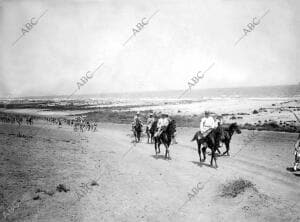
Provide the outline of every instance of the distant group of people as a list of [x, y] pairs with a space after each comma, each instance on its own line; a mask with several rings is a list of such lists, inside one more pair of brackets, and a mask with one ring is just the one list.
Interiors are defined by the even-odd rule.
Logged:
[[47, 117], [46, 120], [51, 123], [56, 124], [60, 127], [61, 127], [63, 122], [67, 124], [69, 126], [73, 127], [73, 130], [83, 132], [84, 130], [89, 131], [95, 132], [97, 129], [97, 123], [92, 121], [88, 121], [86, 120], [81, 116], [80, 116], [73, 119], [58, 118], [52, 117]]
[[95, 132], [97, 129], [97, 123], [93, 121], [89, 121], [80, 116], [74, 119], [69, 119], [58, 117], [33, 116], [24, 114], [23, 114], [1, 113], [0, 114], [0, 122], [13, 124], [17, 123], [20, 127], [23, 123], [26, 123], [26, 125], [33, 125], [33, 121], [34, 119], [38, 120], [44, 120], [51, 123], [51, 124], [58, 125], [60, 129], [64, 123], [68, 125], [69, 126], [73, 127], [74, 131], [78, 131], [83, 132], [84, 130], [89, 131]]
[[0, 116], [0, 121], [4, 123], [8, 123], [12, 124], [17, 123], [20, 127], [23, 122], [23, 120], [25, 121], [27, 125], [33, 125], [33, 117], [29, 115], [19, 114], [5, 113], [1, 113]]
[[74, 131], [80, 130], [82, 132], [85, 130], [95, 132], [97, 129], [97, 123], [92, 121], [88, 121], [86, 120], [82, 117], [79, 117], [74, 120], [70, 121], [70, 125], [73, 125], [74, 127]]

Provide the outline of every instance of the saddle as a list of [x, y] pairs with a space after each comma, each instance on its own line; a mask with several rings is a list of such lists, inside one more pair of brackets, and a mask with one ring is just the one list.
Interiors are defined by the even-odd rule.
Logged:
[[159, 137], [162, 133], [166, 131], [167, 127], [165, 126], [161, 127], [161, 128], [159, 131], [158, 129], [154, 136], [155, 137]]
[[142, 131], [142, 125], [140, 121], [136, 121], [136, 122], [132, 124], [132, 130], [135, 131], [135, 130], [138, 131]]
[[198, 139], [201, 140], [199, 139], [204, 139], [211, 133], [213, 129], [210, 129], [208, 130], [203, 133], [202, 134], [199, 130], [198, 135]]

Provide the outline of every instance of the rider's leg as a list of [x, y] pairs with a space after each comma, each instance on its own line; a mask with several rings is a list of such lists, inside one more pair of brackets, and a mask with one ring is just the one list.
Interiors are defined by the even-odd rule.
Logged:
[[295, 153], [295, 158], [294, 167], [294, 171], [297, 171], [297, 169], [299, 162], [299, 158], [297, 153]]

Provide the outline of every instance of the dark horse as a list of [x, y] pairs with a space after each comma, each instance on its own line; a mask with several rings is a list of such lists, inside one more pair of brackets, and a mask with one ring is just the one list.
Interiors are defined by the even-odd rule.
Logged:
[[152, 124], [150, 129], [149, 130], [148, 125], [146, 131], [148, 139], [147, 142], [148, 140], [148, 144], [150, 139], [150, 143], [153, 143], [154, 135], [157, 128], [157, 122], [159, 121], [155, 120], [154, 121]]
[[218, 126], [218, 127], [212, 130], [205, 138], [201, 138], [200, 133], [201, 132], [197, 132], [194, 136], [192, 140], [192, 141], [197, 140], [199, 159], [200, 157], [200, 162], [202, 162], [201, 153], [201, 145], [203, 145], [202, 149], [203, 157], [204, 157], [203, 162], [206, 160], [206, 151], [207, 147], [211, 149], [211, 160], [210, 164], [212, 168], [214, 159], [216, 168], [218, 167], [216, 159], [216, 151], [218, 150], [219, 142], [225, 138], [224, 131], [224, 129], [220, 126]]
[[159, 136], [155, 136], [154, 139], [154, 141], [156, 157], [159, 152], [160, 154], [160, 145], [162, 144], [164, 145], [166, 149], [165, 154], [165, 159], [167, 159], [167, 158], [171, 159], [169, 151], [169, 147], [171, 143], [173, 137], [176, 130], [175, 120], [171, 120], [167, 127], [166, 128]]
[[[226, 155], [230, 156], [229, 152], [230, 146], [230, 142], [232, 137], [235, 131], [238, 135], [239, 133], [240, 135], [241, 131], [238, 126], [237, 123], [233, 123], [229, 125], [229, 127], [224, 128], [224, 139], [220, 141], [224, 143], [226, 147], [226, 150], [222, 155], [228, 154]], [[218, 147], [218, 151], [220, 155], [220, 151]]]
[[140, 142], [140, 140], [142, 129], [142, 125], [140, 121], [136, 121], [136, 124], [133, 125], [132, 128], [134, 134], [135, 140], [136, 142]]

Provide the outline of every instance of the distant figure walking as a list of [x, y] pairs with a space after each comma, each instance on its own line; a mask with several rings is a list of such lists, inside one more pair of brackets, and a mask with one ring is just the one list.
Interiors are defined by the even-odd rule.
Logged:
[[93, 124], [93, 131], [95, 132], [97, 129], [97, 123], [95, 121]]
[[17, 117], [16, 120], [20, 128], [21, 123], [22, 125], [23, 118], [21, 117]]
[[33, 124], [32, 117], [30, 116], [26, 118], [26, 124], [28, 125], [32, 125]]

